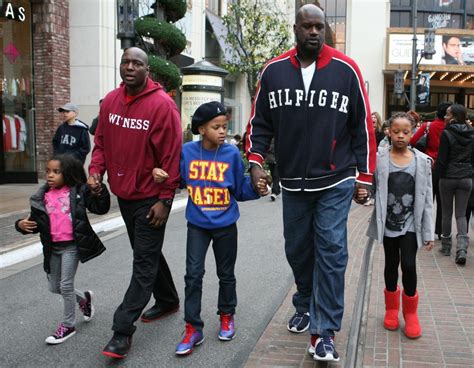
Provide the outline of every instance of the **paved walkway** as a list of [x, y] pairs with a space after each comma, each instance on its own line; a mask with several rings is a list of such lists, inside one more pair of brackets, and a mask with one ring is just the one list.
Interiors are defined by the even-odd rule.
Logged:
[[[432, 252], [420, 251], [418, 255], [418, 288], [420, 295], [419, 315], [423, 330], [423, 336], [416, 340], [407, 339], [401, 330], [395, 331], [388, 331], [383, 328], [384, 304], [384, 280], [383, 276], [384, 258], [383, 247], [377, 242], [374, 246], [369, 299], [367, 309], [365, 331], [358, 346], [362, 354], [360, 366], [368, 367], [474, 367], [474, 260], [471, 252], [468, 256], [466, 266], [461, 267], [454, 264], [454, 256], [447, 257], [438, 253], [439, 241], [436, 241]], [[294, 310], [291, 301], [294, 288], [290, 291], [249, 357], [246, 368], [261, 367], [344, 367], [348, 335], [363, 256], [363, 251], [367, 243], [365, 232], [373, 207], [356, 206], [351, 213], [348, 225], [350, 258], [346, 274], [345, 310], [342, 331], [337, 334], [336, 342], [341, 358], [340, 363], [316, 363], [306, 352], [309, 345], [309, 334], [296, 335], [286, 331], [286, 325]], [[400, 311], [401, 324], [403, 328], [403, 318]]]
[[[420, 295], [419, 314], [423, 329], [423, 337], [417, 340], [408, 340], [401, 330], [391, 332], [384, 329], [382, 325], [384, 310], [383, 290], [384, 286], [383, 273], [384, 258], [382, 245], [374, 244], [372, 270], [370, 277], [369, 302], [366, 308], [364, 332], [359, 343], [359, 350], [362, 356], [359, 360], [364, 367], [382, 366], [389, 367], [461, 367], [474, 366], [474, 261], [471, 251], [468, 255], [466, 267], [459, 267], [454, 262], [454, 257], [443, 256], [438, 253], [439, 244], [438, 240], [432, 252], [420, 251], [418, 257], [418, 288]], [[290, 300], [295, 288], [291, 289], [256, 345], [245, 366], [249, 368], [258, 367], [340, 367], [344, 366], [348, 338], [364, 252], [367, 242], [365, 234], [372, 207], [354, 205], [348, 224], [349, 248], [350, 255], [346, 276], [345, 311], [342, 329], [337, 335], [336, 344], [342, 360], [337, 364], [315, 363], [307, 353], [309, 334], [293, 334], [287, 331], [286, 325], [294, 310]], [[33, 185], [21, 185], [17, 186], [0, 186], [0, 254], [20, 244], [15, 231], [11, 228], [13, 220], [27, 213], [28, 198], [37, 186]], [[118, 215], [115, 203], [111, 215]]]

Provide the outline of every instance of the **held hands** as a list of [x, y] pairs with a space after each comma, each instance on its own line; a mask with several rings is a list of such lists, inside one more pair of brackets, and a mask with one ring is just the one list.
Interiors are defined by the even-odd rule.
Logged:
[[260, 196], [264, 196], [268, 195], [271, 191], [271, 188], [267, 182], [267, 180], [262, 178], [258, 181], [257, 185], [258, 193]]
[[253, 187], [260, 196], [264, 196], [270, 193], [269, 187], [272, 182], [271, 176], [264, 170], [260, 166], [256, 165], [251, 168], [250, 173]]
[[28, 217], [18, 222], [18, 227], [23, 231], [27, 233], [33, 233], [33, 231], [37, 228], [37, 224], [35, 221], [31, 221], [30, 218], [30, 216], [28, 216]]
[[356, 183], [353, 198], [354, 201], [359, 204], [363, 204], [369, 200], [370, 192], [370, 187], [367, 185]]
[[427, 241], [425, 242], [424, 243], [424, 249], [427, 251], [431, 251], [434, 245], [434, 241]]
[[168, 179], [169, 177], [168, 173], [163, 170], [160, 168], [154, 168], [152, 172], [152, 174], [153, 178], [156, 183], [162, 183]]
[[95, 173], [90, 175], [87, 181], [87, 184], [91, 192], [91, 194], [95, 195], [99, 195], [100, 194], [102, 187], [101, 189], [102, 178], [100, 174]]

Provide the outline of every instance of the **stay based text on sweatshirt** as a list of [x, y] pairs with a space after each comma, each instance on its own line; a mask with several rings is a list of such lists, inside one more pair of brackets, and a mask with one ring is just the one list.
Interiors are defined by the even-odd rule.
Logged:
[[186, 209], [186, 218], [189, 223], [207, 229], [214, 229], [228, 226], [236, 222], [240, 216], [237, 201], [244, 201], [260, 198], [254, 190], [249, 177], [244, 175], [244, 165], [238, 149], [235, 145], [225, 143], [221, 145], [217, 151], [210, 151], [203, 148], [201, 142], [194, 141], [184, 144], [180, 161], [182, 180], [182, 186], [188, 189], [189, 198]]

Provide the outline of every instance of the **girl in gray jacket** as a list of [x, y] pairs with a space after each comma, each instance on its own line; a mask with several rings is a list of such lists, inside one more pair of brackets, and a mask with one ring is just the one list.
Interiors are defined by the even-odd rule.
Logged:
[[[422, 332], [417, 315], [418, 301], [416, 266], [416, 254], [419, 247], [425, 245], [428, 250], [432, 248], [434, 241], [432, 214], [433, 207], [431, 173], [431, 159], [426, 155], [408, 146], [412, 133], [412, 117], [405, 113], [397, 113], [389, 120], [390, 128], [390, 136], [392, 145], [379, 151], [377, 155], [377, 164], [374, 178], [376, 187], [375, 198], [375, 207], [368, 230], [367, 235], [383, 243], [385, 255], [384, 279], [386, 287], [384, 291], [386, 311], [384, 321], [384, 328], [391, 330], [398, 330], [399, 324], [400, 290], [398, 286], [398, 268], [401, 264], [403, 291], [402, 296], [403, 314], [405, 322], [404, 334], [410, 338], [419, 338]], [[360, 189], [356, 194], [360, 199], [366, 194]]]

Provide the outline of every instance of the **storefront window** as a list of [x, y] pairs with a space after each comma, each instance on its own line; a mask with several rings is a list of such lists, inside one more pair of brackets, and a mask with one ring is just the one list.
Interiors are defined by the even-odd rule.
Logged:
[[34, 131], [33, 66], [31, 30], [31, 6], [29, 0], [18, 0], [16, 1], [3, 1], [3, 5], [0, 9], [0, 48], [2, 52], [0, 68], [0, 94], [2, 121], [2, 133], [3, 137], [0, 149], [0, 176], [3, 178], [10, 173], [35, 172], [35, 139]]

